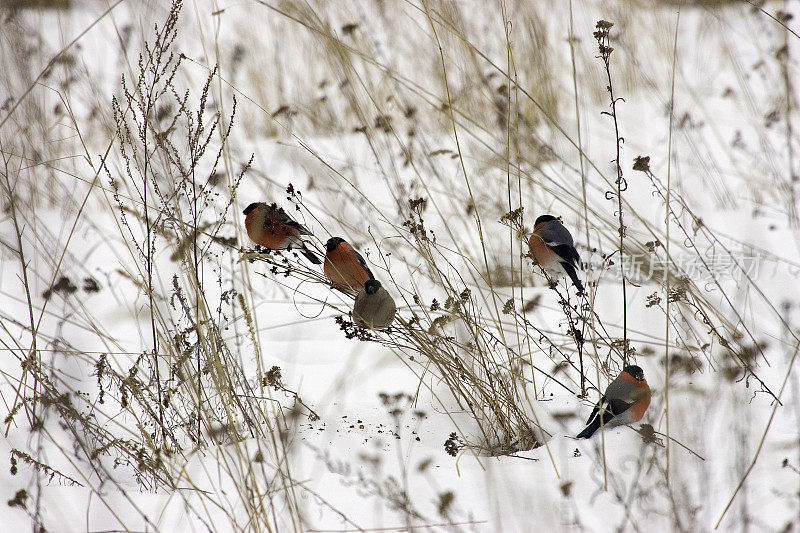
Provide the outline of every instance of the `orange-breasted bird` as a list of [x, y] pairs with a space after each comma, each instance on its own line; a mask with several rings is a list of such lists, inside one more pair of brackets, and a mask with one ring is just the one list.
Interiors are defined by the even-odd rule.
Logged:
[[332, 237], [325, 243], [326, 251], [323, 270], [325, 277], [337, 288], [343, 290], [361, 290], [367, 281], [374, 278], [363, 257], [348, 243], [339, 237]]
[[390, 294], [384, 289], [379, 281], [371, 279], [366, 281], [363, 288], [357, 295], [355, 300], [352, 314], [354, 323], [360, 326], [371, 329], [384, 329], [390, 326], [396, 313], [396, 305]]
[[538, 264], [547, 271], [556, 275], [567, 274], [580, 293], [584, 292], [584, 288], [576, 272], [576, 267], [581, 268], [580, 256], [574, 246], [573, 238], [569, 232], [558, 219], [551, 215], [542, 215], [536, 219], [533, 233], [529, 239], [529, 250]]
[[625, 367], [618, 377], [608, 385], [600, 401], [594, 408], [587, 422], [588, 426], [583, 431], [577, 435], [577, 438], [590, 438], [602, 424], [605, 428], [625, 424], [629, 424], [641, 420], [650, 403], [651, 393], [642, 369], [634, 364]]
[[281, 208], [274, 203], [269, 205], [263, 202], [249, 204], [243, 212], [246, 216], [245, 221], [245, 227], [249, 238], [254, 242], [270, 250], [280, 250], [296, 248], [314, 264], [321, 264], [321, 260], [310, 250], [302, 240], [300, 236], [312, 234], [306, 228], [294, 220]]

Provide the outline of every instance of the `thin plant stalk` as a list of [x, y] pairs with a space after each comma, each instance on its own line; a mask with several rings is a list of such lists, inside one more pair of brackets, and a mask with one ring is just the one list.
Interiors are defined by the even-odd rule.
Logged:
[[614, 123], [616, 155], [614, 161], [616, 169], [616, 193], [607, 193], [607, 197], [616, 196], [617, 204], [618, 229], [619, 243], [618, 247], [620, 268], [622, 283], [623, 336], [622, 349], [623, 366], [627, 364], [629, 351], [627, 328], [627, 290], [624, 255], [624, 239], [626, 232], [623, 213], [623, 199], [622, 194], [627, 188], [627, 183], [624, 178], [621, 163], [621, 144], [625, 140], [620, 136], [617, 112], [617, 103], [621, 98], [615, 97], [610, 68], [610, 58], [614, 48], [609, 46], [611, 22], [602, 20], [597, 22], [594, 36], [598, 42], [600, 57], [603, 62], [607, 80], [607, 91], [609, 92], [611, 112], [603, 112], [611, 117]]

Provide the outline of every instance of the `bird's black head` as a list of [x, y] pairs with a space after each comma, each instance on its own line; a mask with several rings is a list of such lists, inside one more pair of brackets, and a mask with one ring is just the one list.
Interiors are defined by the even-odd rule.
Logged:
[[374, 279], [370, 279], [365, 282], [364, 286], [364, 290], [366, 293], [371, 295], [376, 293], [380, 289], [382, 285], [379, 281]]
[[251, 212], [255, 210], [259, 205], [259, 203], [251, 203], [244, 209], [243, 214], [247, 215]]
[[541, 223], [549, 222], [554, 220], [558, 220], [554, 216], [547, 214], [549, 215], [542, 215], [537, 218], [535, 222], [534, 226], [538, 226]]
[[644, 380], [644, 374], [642, 368], [636, 365], [632, 365], [624, 367], [623, 371], [628, 373], [638, 381]]
[[325, 247], [327, 252], [332, 252], [340, 243], [345, 242], [343, 241], [345, 240], [340, 237], [332, 237], [326, 242]]

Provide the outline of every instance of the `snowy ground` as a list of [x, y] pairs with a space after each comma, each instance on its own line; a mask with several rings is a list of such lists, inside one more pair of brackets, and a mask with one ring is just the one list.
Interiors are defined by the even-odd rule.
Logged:
[[[26, 506], [4, 506], [0, 519], [8, 531], [24, 531], [37, 522], [50, 531], [230, 531], [267, 529], [282, 531], [430, 530], [435, 531], [708, 531], [791, 531], [800, 528], [800, 367], [795, 360], [800, 342], [800, 230], [798, 226], [798, 131], [796, 86], [800, 39], [768, 16], [791, 11], [788, 28], [798, 32], [796, 3], [766, 2], [762, 12], [747, 4], [684, 6], [647, 7], [635, 2], [573, 2], [575, 60], [583, 162], [578, 154], [568, 3], [493, 4], [485, 15], [462, 4], [420, 4], [198, 2], [183, 6], [175, 49], [187, 57], [177, 79], [196, 96], [215, 61], [221, 75], [211, 84], [213, 107], [228, 115], [235, 94], [238, 108], [220, 172], [230, 180], [254, 154], [217, 236], [235, 239], [234, 247], [209, 243], [203, 265], [204, 296], [231, 357], [205, 373], [205, 397], [221, 414], [204, 428], [205, 446], [194, 446], [188, 429], [166, 468], [177, 488], [155, 484], [129, 456], [114, 451], [87, 458], [103, 441], [71, 430], [69, 411], [45, 408], [42, 429], [31, 429], [31, 413], [17, 397], [37, 394], [21, 364], [33, 345], [17, 233], [21, 236], [43, 374], [84, 414], [121, 440], [137, 444], [151, 457], [157, 431], [142, 410], [122, 405], [122, 386], [98, 385], [97, 366], [102, 353], [123, 378], [152, 346], [150, 312], [140, 254], [129, 244], [143, 235], [136, 185], [125, 181], [111, 114], [111, 96], [121, 96], [120, 76], [135, 79], [136, 56], [169, 11], [161, 2], [110, 6], [103, 2], [42, 11], [24, 9], [9, 16], [2, 54], [17, 59], [0, 93], [5, 182], [1, 228], [0, 319], [3, 323], [0, 395], [10, 415], [0, 452], [16, 459], [18, 470], [0, 473], [6, 501], [27, 490]], [[444, 451], [450, 433], [475, 444], [485, 423], [461, 408], [420, 352], [345, 338], [334, 318], [347, 312], [350, 301], [319, 282], [271, 274], [267, 263], [240, 261], [248, 243], [239, 214], [250, 201], [277, 201], [289, 209], [288, 184], [303, 193], [300, 217], [320, 242], [339, 234], [358, 247], [395, 298], [404, 320], [469, 287], [484, 324], [538, 370], [522, 364], [519, 408], [550, 435], [540, 447], [494, 458], [465, 446], [454, 458]], [[587, 379], [601, 391], [614, 376], [595, 368], [613, 352], [601, 340], [622, 337], [623, 303], [619, 274], [602, 260], [617, 249], [614, 153], [604, 73], [591, 32], [599, 19], [615, 21], [612, 63], [622, 145], [629, 261], [647, 271], [667, 254], [662, 246], [649, 256], [647, 242], [667, 243], [663, 191], [670, 176], [670, 282], [685, 276], [691, 297], [672, 301], [667, 342], [664, 284], [647, 278], [627, 286], [627, 332], [655, 396], [643, 421], [662, 434], [649, 443], [631, 427], [615, 428], [584, 442], [576, 440], [598, 391], [581, 400], [575, 367], [556, 372], [561, 350], [577, 361], [559, 300], [527, 258], [520, 267], [519, 244], [499, 218], [522, 203], [527, 229], [539, 213], [561, 214], [584, 259], [594, 265], [590, 300], [603, 328], [587, 336]], [[154, 277], [160, 313], [175, 320], [159, 326], [162, 346], [192, 332], [173, 295], [173, 275], [182, 272], [167, 238], [157, 241]], [[433, 232], [451, 291], [421, 258], [406, 225], [409, 198], [426, 197], [425, 227]], [[217, 439], [232, 399], [247, 395], [279, 431]], [[521, 90], [511, 93], [522, 118], [505, 128], [503, 76], [509, 60], [504, 17]], [[279, 365], [283, 383], [321, 418], [284, 416], [295, 403], [293, 394], [259, 387], [259, 375]], [[522, 330], [498, 310], [512, 296], [516, 309], [539, 297], [525, 318], [545, 335]], [[222, 180], [204, 217], [217, 224], [232, 192]], [[129, 216], [126, 226], [100, 161], [110, 146], [109, 167]], [[32, 83], [54, 55], [99, 19], [49, 74]], [[453, 116], [446, 110], [442, 64], [430, 21], [443, 45]], [[234, 375], [231, 397], [211, 386], [215, 374]], [[250, 336], [245, 310], [224, 292], [232, 289], [245, 296], [256, 336]], [[659, 186], [631, 167], [644, 154]], [[460, 341], [470, 337], [457, 320], [442, 330]], [[61, 275], [76, 287], [43, 296]], [[19, 450], [51, 469], [36, 469], [11, 451]], [[588, 176], [584, 203], [580, 168]], [[320, 28], [340, 37], [338, 48]], [[667, 381], [665, 346], [672, 357]], [[460, 27], [471, 48], [451, 28]]]

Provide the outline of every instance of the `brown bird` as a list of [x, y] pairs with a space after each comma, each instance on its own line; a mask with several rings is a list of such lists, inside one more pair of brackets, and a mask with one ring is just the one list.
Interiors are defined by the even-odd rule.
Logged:
[[355, 300], [352, 314], [355, 324], [370, 329], [384, 329], [390, 326], [396, 313], [396, 306], [394, 301], [388, 292], [384, 289], [379, 281], [371, 279], [366, 281], [363, 288], [357, 295]]
[[298, 248], [300, 252], [314, 264], [321, 264], [319, 257], [306, 247], [306, 244], [302, 241], [301, 236], [312, 234], [306, 228], [294, 220], [281, 208], [274, 203], [270, 205], [263, 202], [249, 204], [243, 212], [246, 216], [245, 221], [245, 227], [249, 238], [254, 242], [270, 250], [280, 250]]
[[360, 290], [368, 280], [374, 280], [374, 276], [368, 267], [363, 257], [348, 243], [339, 237], [331, 237], [326, 244], [326, 252], [323, 270], [324, 274], [334, 287], [343, 290]]
[[576, 267], [580, 268], [581, 262], [580, 257], [574, 246], [573, 239], [569, 231], [553, 215], [542, 215], [536, 219], [533, 233], [529, 239], [529, 250], [538, 264], [547, 271], [556, 275], [567, 274], [580, 293], [584, 292], [584, 288], [576, 272]]

